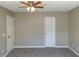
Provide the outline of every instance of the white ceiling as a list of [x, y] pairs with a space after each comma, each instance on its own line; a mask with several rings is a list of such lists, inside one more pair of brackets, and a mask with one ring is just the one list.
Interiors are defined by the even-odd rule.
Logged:
[[[79, 6], [79, 2], [77, 1], [42, 1], [44, 5], [44, 8], [42, 9], [36, 9], [35, 13], [36, 12], [63, 12], [61, 11], [65, 12], [63, 11], [68, 11], [78, 6]], [[0, 1], [0, 5], [14, 12], [26, 12], [24, 8], [18, 8], [22, 5], [20, 5], [20, 1]]]

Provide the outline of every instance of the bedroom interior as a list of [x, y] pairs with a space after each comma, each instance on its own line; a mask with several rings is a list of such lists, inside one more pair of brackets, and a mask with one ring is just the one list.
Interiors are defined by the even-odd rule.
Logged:
[[79, 1], [0, 1], [0, 57], [79, 57], [79, 26]]

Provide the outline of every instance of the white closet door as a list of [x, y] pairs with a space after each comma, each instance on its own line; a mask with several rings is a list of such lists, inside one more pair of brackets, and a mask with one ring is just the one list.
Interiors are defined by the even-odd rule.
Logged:
[[54, 47], [55, 45], [55, 17], [45, 17], [45, 46], [48, 47]]
[[13, 49], [14, 47], [14, 17], [8, 16], [7, 17], [7, 51], [9, 51]]

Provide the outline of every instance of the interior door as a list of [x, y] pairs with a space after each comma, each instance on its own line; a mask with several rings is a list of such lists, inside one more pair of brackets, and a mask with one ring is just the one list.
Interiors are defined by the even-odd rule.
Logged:
[[11, 51], [14, 47], [14, 17], [8, 16], [7, 17], [7, 52]]
[[45, 17], [45, 46], [48, 47], [54, 47], [55, 45], [55, 17]]

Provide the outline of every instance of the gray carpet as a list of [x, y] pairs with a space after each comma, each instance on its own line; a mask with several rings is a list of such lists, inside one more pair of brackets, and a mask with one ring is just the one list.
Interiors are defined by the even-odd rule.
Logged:
[[79, 57], [69, 49], [67, 48], [15, 48], [17, 49], [13, 49], [7, 56], [8, 57]]

